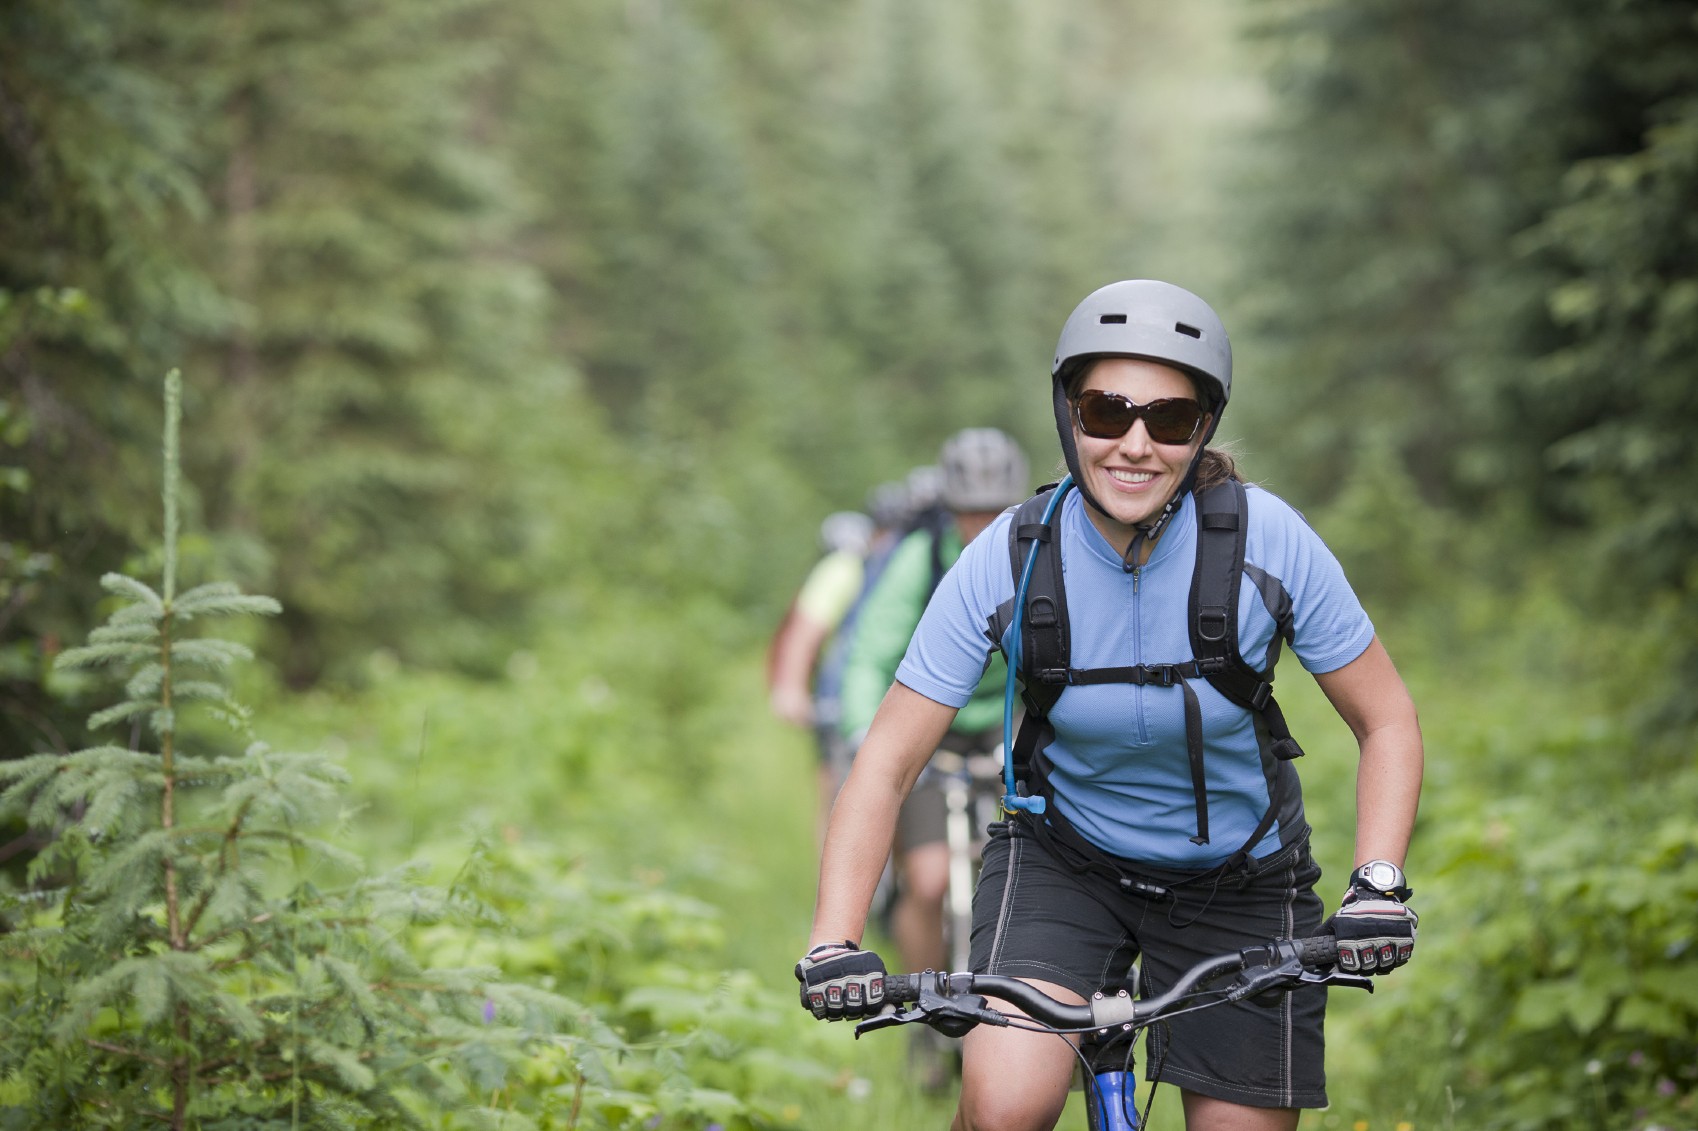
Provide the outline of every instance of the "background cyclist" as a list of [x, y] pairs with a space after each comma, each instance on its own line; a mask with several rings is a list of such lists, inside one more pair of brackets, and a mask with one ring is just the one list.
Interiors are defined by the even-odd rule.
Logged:
[[[1030, 492], [1028, 461], [1015, 440], [994, 428], [967, 428], [950, 437], [939, 451], [941, 523], [923, 523], [897, 546], [857, 613], [842, 686], [843, 725], [853, 744], [870, 726], [932, 594], [964, 548], [1006, 508], [1024, 499]], [[902, 959], [911, 969], [944, 968], [946, 957], [943, 922], [949, 859], [946, 838], [946, 804], [940, 784], [923, 780], [901, 806], [895, 836], [896, 896], [890, 919], [891, 937]], [[1004, 667], [997, 658], [933, 747], [945, 746], [964, 754], [989, 752], [1001, 738]], [[919, 1071], [933, 1083], [939, 1082], [936, 1064], [924, 1064]]]
[[[1021, 977], [1073, 1002], [1118, 979], [1141, 950], [1145, 983], [1153, 992], [1197, 959], [1276, 936], [1315, 934], [1324, 912], [1293, 763], [1272, 758], [1263, 722], [1197, 679], [1198, 717], [1188, 717], [1184, 687], [1108, 682], [1066, 688], [1049, 715], [1049, 816], [1015, 818], [988, 846], [975, 903], [972, 969]], [[1188, 605], [1198, 536], [1193, 485], [1235, 475], [1231, 459], [1206, 447], [1232, 390], [1231, 352], [1222, 323], [1203, 300], [1171, 284], [1142, 280], [1112, 284], [1085, 298], [1064, 326], [1051, 370], [1061, 451], [1079, 489], [1066, 497], [1054, 522], [1065, 569], [1072, 669], [1105, 671], [1191, 658]], [[1241, 654], [1261, 659], [1288, 622], [1290, 646], [1359, 741], [1355, 874], [1332, 926], [1348, 964], [1378, 974], [1409, 960], [1417, 926], [1400, 870], [1414, 823], [1423, 752], [1414, 704], [1332, 554], [1295, 511], [1267, 491], [1248, 489], [1246, 563], [1238, 619]], [[854, 1003], [880, 983], [877, 956], [855, 950], [898, 805], [958, 712], [971, 702], [992, 643], [985, 625], [1014, 595], [1005, 517], [969, 548], [932, 600], [832, 811], [809, 954], [796, 967], [806, 1005], [822, 990], [849, 1015], [878, 1008]], [[1321, 990], [1299, 990], [1270, 1007], [1246, 1002], [1175, 1019], [1150, 1056], [1182, 1091], [1188, 1129], [1292, 1129], [1302, 1107], [1325, 1105]], [[982, 1026], [967, 1036], [957, 1128], [1050, 1128], [1060, 1114], [1074, 1067], [1073, 1054], [1056, 1038]], [[1208, 773], [1195, 790], [1187, 734], [1199, 728]]]
[[819, 544], [824, 553], [808, 573], [774, 635], [769, 649], [767, 675], [770, 707], [776, 716], [794, 725], [815, 729], [819, 752], [820, 830], [837, 787], [839, 757], [835, 756], [842, 743], [838, 722], [839, 674], [820, 661], [863, 589], [867, 560], [878, 534], [875, 518], [845, 510], [828, 515], [819, 528]]

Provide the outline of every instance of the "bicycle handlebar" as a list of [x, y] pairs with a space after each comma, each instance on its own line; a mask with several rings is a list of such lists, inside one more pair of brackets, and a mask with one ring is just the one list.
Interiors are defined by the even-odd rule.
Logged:
[[[858, 1024], [855, 1035], [890, 1025], [923, 1022], [950, 1036], [960, 1036], [978, 1024], [1009, 1025], [1011, 1016], [989, 1007], [986, 996], [1010, 1003], [1041, 1024], [1057, 1031], [1083, 1032], [1118, 1027], [1131, 1032], [1182, 1010], [1226, 1003], [1261, 994], [1286, 991], [1305, 985], [1335, 985], [1374, 990], [1371, 978], [1336, 971], [1337, 939], [1329, 934], [1307, 938], [1277, 940], [1203, 960], [1180, 976], [1171, 988], [1153, 997], [1133, 1000], [1124, 990], [1111, 996], [1099, 993], [1084, 1005], [1059, 1001], [1024, 981], [1006, 976], [933, 972], [886, 976], [883, 984], [888, 1011]], [[1241, 977], [1215, 992], [1218, 996], [1198, 1001], [1207, 984], [1231, 973]]]

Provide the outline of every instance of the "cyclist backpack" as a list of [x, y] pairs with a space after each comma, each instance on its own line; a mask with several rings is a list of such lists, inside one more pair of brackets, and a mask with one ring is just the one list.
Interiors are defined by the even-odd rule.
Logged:
[[[1184, 696], [1187, 749], [1196, 807], [1196, 845], [1208, 844], [1209, 834], [1200, 702], [1188, 681], [1202, 678], [1230, 701], [1256, 715], [1258, 735], [1274, 758], [1284, 762], [1303, 755], [1272, 695], [1272, 676], [1281, 640], [1290, 643], [1293, 631], [1291, 602], [1280, 586], [1261, 584], [1267, 576], [1244, 559], [1249, 514], [1244, 484], [1233, 478], [1195, 493], [1199, 541], [1188, 606], [1188, 627], [1193, 658], [1180, 662], [1078, 670], [1070, 664], [1070, 636], [1060, 548], [1055, 526], [1042, 521], [1054, 484], [1018, 506], [1009, 527], [1009, 550], [1017, 589], [1028, 555], [1036, 550], [1021, 622], [1021, 655], [1017, 658], [1025, 712], [1012, 753], [1015, 777], [1030, 789], [1048, 796], [1046, 762], [1041, 754], [1055, 736], [1048, 714], [1068, 686], [1119, 683], [1181, 688]], [[1276, 595], [1269, 608], [1278, 629], [1266, 672], [1258, 671], [1245, 661], [1238, 647], [1238, 611], [1241, 580], [1248, 572], [1263, 593]], [[1229, 867], [1240, 865], [1273, 824], [1278, 804], [1277, 791], [1270, 786], [1270, 806], [1248, 841], [1229, 861]], [[1000, 637], [1014, 613], [1011, 601], [991, 629]], [[1061, 819], [1050, 805], [1051, 821]]]
[[921, 530], [928, 532], [930, 572], [926, 600], [936, 589], [948, 568], [943, 561], [942, 545], [946, 529], [953, 524], [953, 516], [941, 506], [932, 506], [918, 512], [901, 525], [884, 546], [866, 559], [861, 588], [836, 630], [820, 665], [816, 681], [816, 699], [825, 716], [821, 722], [835, 728], [843, 678], [854, 636], [868, 597], [881, 577], [895, 549], [910, 535]]
[[936, 590], [949, 566], [943, 560], [943, 544], [947, 531], [955, 526], [953, 514], [943, 506], [933, 506], [922, 511], [904, 528], [897, 541], [916, 531], [923, 530], [930, 536], [929, 551], [930, 573], [926, 599], [929, 603], [930, 597]]

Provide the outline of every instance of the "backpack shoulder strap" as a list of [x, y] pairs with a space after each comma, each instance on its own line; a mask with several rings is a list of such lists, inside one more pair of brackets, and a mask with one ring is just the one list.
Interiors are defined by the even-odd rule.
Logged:
[[1021, 617], [1021, 652], [1017, 667], [1028, 712], [1044, 717], [1066, 686], [1066, 674], [1070, 665], [1070, 638], [1061, 557], [1058, 514], [1048, 525], [1041, 521], [1054, 487], [1045, 488], [1017, 508], [1009, 527], [1010, 568], [1017, 588], [1029, 554], [1036, 554], [1023, 608], [1013, 613]]
[[[1231, 480], [1198, 493], [1196, 498], [1198, 531], [1197, 556], [1189, 599], [1189, 628], [1194, 655], [1208, 669], [1237, 657], [1237, 611], [1247, 532], [1247, 500], [1241, 483]], [[1242, 699], [1223, 690], [1229, 698]]]
[[1013, 674], [1019, 678], [1024, 712], [1009, 756], [1018, 785], [1024, 792], [1032, 788], [1036, 757], [1054, 736], [1046, 716], [1066, 686], [1070, 649], [1065, 593], [1063, 589], [1058, 514], [1048, 525], [1042, 520], [1058, 485], [1051, 483], [1013, 510], [1008, 529], [1008, 544], [1014, 591], [1017, 596], [1029, 554], [1035, 556], [1024, 608], [1015, 608], [1016, 598], [1012, 597], [992, 615], [986, 634], [1000, 647], [1005, 647], [1008, 627], [1019, 616], [1021, 643], [1018, 656], [1004, 656]]
[[1300, 756], [1303, 752], [1289, 732], [1282, 713], [1272, 694], [1272, 673], [1255, 670], [1243, 659], [1238, 642], [1239, 596], [1245, 568], [1245, 551], [1249, 520], [1246, 488], [1240, 481], [1230, 479], [1197, 494], [1198, 548], [1189, 604], [1189, 633], [1199, 669], [1212, 686], [1230, 701], [1262, 716], [1267, 723], [1275, 756], [1285, 761]]

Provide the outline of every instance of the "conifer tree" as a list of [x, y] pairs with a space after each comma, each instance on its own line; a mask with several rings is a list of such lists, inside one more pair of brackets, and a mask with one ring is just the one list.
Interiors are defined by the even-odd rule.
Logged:
[[[110, 559], [137, 541], [151, 508], [136, 467], [150, 465], [158, 433], [156, 383], [134, 375], [162, 371], [165, 356], [180, 357], [182, 336], [219, 318], [217, 295], [184, 246], [183, 227], [203, 202], [192, 176], [196, 128], [172, 81], [138, 63], [134, 46], [160, 38], [171, 16], [128, 0], [17, 0], [0, 6], [0, 758], [39, 748], [67, 752], [84, 741], [81, 724], [45, 687], [57, 640], [82, 637], [99, 590], [89, 560]], [[15, 867], [33, 841], [8, 828], [0, 837], [0, 859]]]
[[1474, 529], [1482, 512], [1509, 517], [1534, 535], [1511, 541], [1542, 556], [1577, 533], [1586, 564], [1567, 571], [1569, 589], [1599, 615], [1635, 617], [1652, 607], [1683, 669], [1666, 696], [1678, 719], [1693, 721], [1690, 675], [1698, 670], [1691, 616], [1698, 510], [1691, 501], [1698, 468], [1689, 439], [1698, 411], [1690, 362], [1698, 297], [1698, 246], [1690, 220], [1698, 151], [1698, 29], [1689, 0], [1638, 0], [1606, 7], [1581, 1], [1257, 3], [1274, 91], [1273, 119], [1242, 221], [1248, 337], [1267, 355], [1262, 380], [1246, 383], [1238, 420], [1258, 422], [1280, 481], [1312, 500], [1390, 472]]
[[[526, 1036], [551, 1031], [561, 1000], [473, 969], [426, 969], [408, 952], [409, 925], [471, 914], [469, 896], [363, 871], [358, 861], [313, 834], [333, 804], [346, 773], [325, 755], [277, 752], [248, 734], [248, 715], [222, 677], [252, 653], [238, 641], [188, 631], [211, 617], [275, 615], [278, 603], [217, 581], [178, 591], [179, 378], [173, 370], [166, 393], [163, 577], [157, 588], [125, 574], [107, 573], [102, 583], [118, 606], [84, 646], [63, 652], [58, 664], [68, 671], [110, 670], [125, 678], [122, 699], [89, 719], [90, 730], [117, 728], [129, 738], [62, 755], [43, 754], [0, 765], [0, 812], [23, 817], [50, 842], [32, 863], [33, 890], [0, 900], [6, 927], [0, 950], [0, 1128], [207, 1128], [423, 1126], [429, 1113], [477, 1105], [473, 1097], [497, 1087]], [[210, 718], [249, 740], [240, 753], [220, 754]]]
[[270, 575], [287, 606], [279, 621], [289, 644], [278, 659], [292, 683], [304, 686], [355, 655], [354, 643], [386, 647], [414, 662], [490, 666], [506, 655], [498, 628], [513, 626], [530, 579], [487, 568], [490, 559], [518, 560], [530, 549], [526, 524], [503, 490], [502, 431], [471, 433], [458, 425], [470, 400], [528, 404], [529, 376], [547, 365], [532, 347], [542, 324], [532, 272], [502, 250], [516, 203], [504, 160], [478, 139], [470, 90], [494, 61], [478, 29], [484, 3], [442, 0], [354, 5], [318, 0], [283, 6], [237, 1], [181, 18], [159, 63], [199, 67], [196, 111], [208, 136], [210, 220], [191, 231], [198, 257], [220, 281], [239, 315], [191, 356], [217, 376], [219, 394], [207, 408], [218, 437], [205, 486], [212, 522], [251, 539], [258, 576]]

